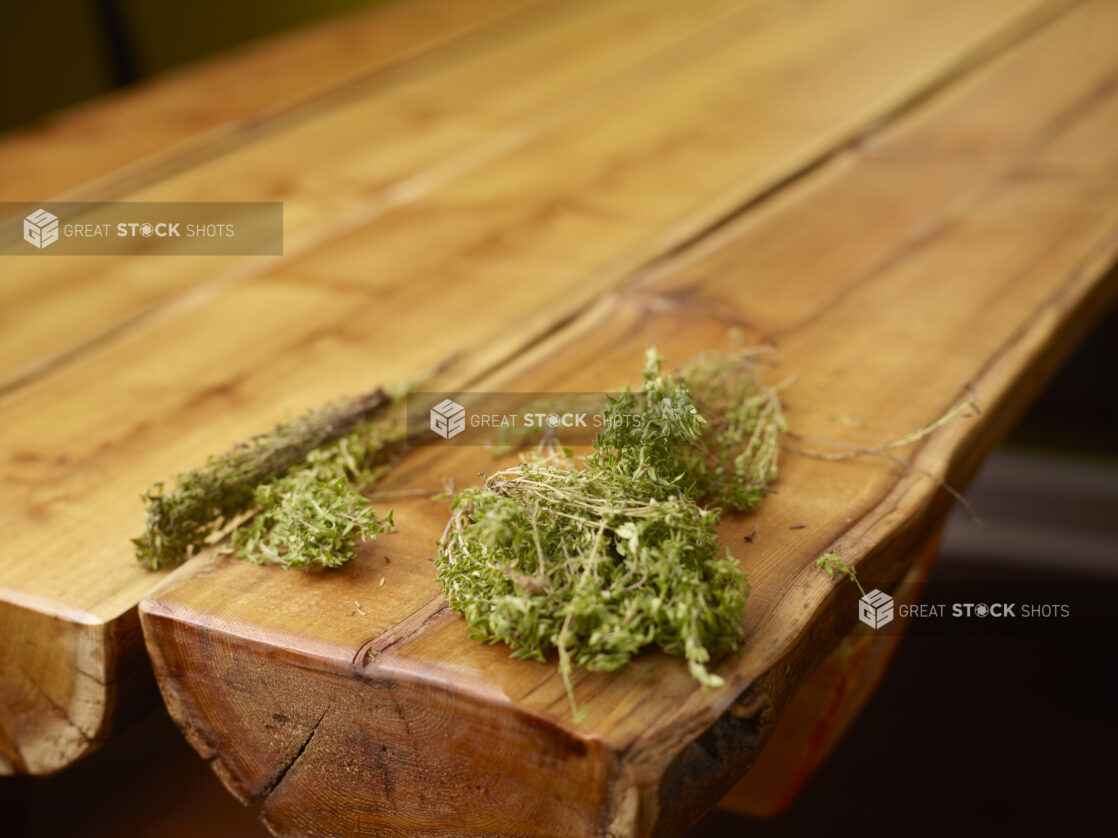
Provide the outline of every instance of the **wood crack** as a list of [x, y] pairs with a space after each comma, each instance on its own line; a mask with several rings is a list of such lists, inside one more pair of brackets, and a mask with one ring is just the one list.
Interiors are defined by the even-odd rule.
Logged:
[[416, 610], [384, 632], [370, 639], [357, 648], [350, 662], [350, 669], [356, 674], [364, 674], [366, 667], [380, 655], [389, 652], [413, 637], [450, 610], [450, 606], [441, 594]]
[[292, 756], [281, 768], [273, 778], [259, 791], [251, 797], [250, 802], [254, 803], [271, 795], [285, 779], [310, 746], [321, 724], [331, 708], [327, 707], [314, 724], [306, 738]]
[[49, 693], [17, 663], [14, 668], [22, 675], [25, 680], [55, 711], [63, 722], [74, 729], [86, 744], [91, 745], [95, 743], [95, 739], [85, 732], [82, 728], [70, 715], [67, 709], [59, 705]]
[[[848, 152], [888, 124], [924, 103], [960, 77], [991, 61], [1069, 10], [1065, 4], [1053, 3], [1031, 14], [973, 49], [954, 65], [873, 120], [851, 130], [830, 147], [800, 162], [721, 216], [716, 218], [644, 262], [623, 271], [614, 286], [627, 284], [637, 276], [687, 251], [794, 183], [800, 181], [832, 160]], [[195, 287], [171, 299], [156, 304], [82, 343], [28, 365], [0, 384], [0, 400], [33, 381], [46, 376], [101, 345], [106, 345], [135, 331], [157, 316], [175, 309], [191, 308], [210, 298], [224, 288], [255, 275], [253, 270], [244, 271], [234, 270], [230, 276], [218, 277], [206, 285], [213, 291], [203, 291]], [[338, 236], [338, 224], [331, 224], [329, 236]]]
[[682, 258], [691, 250], [697, 248], [760, 206], [847, 154], [858, 153], [863, 145], [887, 126], [917, 109], [952, 85], [956, 80], [977, 70], [1018, 46], [1020, 42], [1049, 26], [1072, 9], [1074, 5], [1051, 4], [1020, 22], [1012, 30], [978, 47], [949, 70], [860, 130], [854, 130], [843, 140], [781, 177], [681, 241], [669, 247], [633, 270], [629, 279], [621, 287], [627, 289], [646, 281], [651, 275], [671, 267], [671, 263]]

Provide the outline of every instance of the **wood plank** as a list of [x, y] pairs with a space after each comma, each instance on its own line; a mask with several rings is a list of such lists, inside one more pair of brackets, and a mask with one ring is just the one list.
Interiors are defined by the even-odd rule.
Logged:
[[[235, 795], [262, 802], [265, 821], [276, 834], [431, 831], [537, 833], [673, 834], [726, 791], [748, 767], [797, 687], [855, 621], [855, 590], [818, 572], [813, 559], [829, 549], [857, 562], [862, 579], [888, 590], [912, 565], [915, 545], [941, 522], [950, 499], [924, 477], [878, 461], [832, 464], [786, 456], [777, 494], [752, 516], [727, 518], [722, 534], [755, 586], [744, 617], [749, 639], [741, 657], [720, 662], [727, 686], [704, 696], [677, 659], [651, 653], [615, 674], [580, 674], [576, 690], [587, 719], [574, 723], [553, 665], [510, 660], [505, 649], [468, 642], [460, 618], [445, 609], [427, 559], [446, 519], [446, 506], [417, 499], [395, 503], [399, 532], [368, 546], [346, 572], [313, 577], [204, 557], [181, 569], [141, 604], [145, 634], [169, 711]], [[778, 346], [781, 374], [800, 374], [784, 400], [792, 427], [865, 445], [923, 426], [959, 398], [961, 381], [972, 382], [985, 409], [981, 417], [947, 426], [907, 453], [917, 465], [960, 486], [1117, 289], [1118, 183], [1092, 176], [1111, 149], [1082, 143], [1084, 126], [1112, 118], [1113, 74], [1085, 91], [1069, 60], [1100, 20], [1114, 24], [1118, 4], [1086, 5], [881, 136], [640, 277], [484, 382], [494, 389], [606, 390], [635, 377], [643, 346], [652, 341], [673, 361], [725, 343], [729, 326]], [[981, 136], [998, 154], [942, 155], [940, 145], [904, 145], [924, 130], [955, 143], [956, 114], [1001, 101], [1020, 75], [1046, 69], [1063, 89], [985, 123]], [[389, 480], [388, 487], [433, 487], [495, 467], [486, 453], [463, 448], [415, 449]], [[1070, 150], [1088, 156], [1074, 169], [1039, 168], [1037, 162]], [[834, 415], [858, 415], [862, 429], [836, 428]], [[355, 598], [367, 615], [349, 618]]]
[[[576, 118], [588, 106], [641, 83], [702, 47], [704, 30], [715, 29], [722, 18], [743, 15], [739, 0], [705, 0], [684, 6], [665, 0], [610, 2], [579, 0], [517, 17], [515, 22], [390, 73], [380, 73], [269, 121], [255, 120], [251, 129], [216, 138], [192, 155], [144, 169], [139, 176], [98, 189], [98, 199], [118, 198], [136, 201], [283, 200], [286, 255], [298, 254], [393, 207], [423, 195], [445, 181], [556, 124]], [[234, 281], [277, 266], [278, 259], [240, 256], [140, 259], [128, 255], [7, 259], [0, 298], [0, 387], [11, 387], [191, 290]], [[559, 75], [542, 69], [562, 63], [565, 71]], [[75, 297], [89, 302], [75, 307]]]
[[[726, 27], [717, 50], [706, 40], [582, 113], [420, 199], [373, 219], [269, 273], [203, 290], [0, 400], [5, 439], [3, 518], [10, 541], [0, 572], [0, 596], [13, 624], [58, 604], [86, 616], [87, 623], [109, 626], [106, 645], [135, 619], [135, 605], [157, 579], [131, 565], [128, 538], [140, 530], [144, 513], [134, 498], [144, 487], [271, 423], [277, 416], [382, 382], [414, 377], [457, 351], [457, 380], [469, 380], [573, 315], [597, 294], [807, 165], [971, 61], [1035, 24], [1036, 4], [913, 1], [880, 4], [843, 0], [772, 18], [760, 32], [745, 12], [737, 27]], [[7, 731], [35, 731], [38, 717], [56, 718], [75, 701], [64, 674], [74, 668], [72, 643], [8, 646], [2, 663], [15, 698], [5, 703]], [[86, 699], [93, 722], [74, 724], [94, 745], [108, 725], [123, 648], [101, 653], [103, 690]], [[82, 750], [46, 744], [28, 762], [29, 744], [13, 733], [7, 758], [14, 770], [45, 771], [71, 760]], [[858, 71], [834, 74], [825, 61], [859, 55]], [[57, 532], [66, 532], [66, 550], [58, 550]], [[86, 624], [67, 621], [75, 633]]]
[[276, 119], [323, 96], [335, 95], [449, 42], [539, 4], [539, 0], [474, 0], [468, 5], [435, 0], [414, 0], [392, 3], [249, 46], [191, 68], [144, 81], [112, 95], [59, 112], [40, 122], [0, 135], [0, 201], [105, 200], [122, 192], [123, 184], [145, 182], [153, 168], [160, 171], [218, 142], [244, 139]]
[[[371, 248], [365, 229], [377, 217], [412, 203], [481, 167], [452, 197], [480, 210], [521, 217], [517, 200], [494, 207], [497, 188], [516, 198], [541, 175], [554, 190], [554, 178], [536, 165], [537, 154], [596, 154], [606, 167], [586, 189], [612, 188], [612, 161], [677, 148], [673, 165], [713, 172], [711, 157], [737, 151], [736, 163], [754, 176], [737, 182], [737, 192], [718, 198], [723, 211], [801, 168], [944, 73], [1046, 16], [1063, 4], [1000, 0], [978, 6], [957, 4], [936, 13], [930, 3], [907, 0], [866, 16], [866, 2], [772, 4], [709, 0], [686, 4], [656, 0], [616, 3], [581, 2], [564, 5], [562, 17], [540, 15], [519, 27], [502, 49], [466, 52], [446, 64], [432, 63], [419, 78], [404, 77], [312, 118], [283, 124], [216, 159], [126, 194], [130, 200], [284, 200], [286, 261], [265, 257], [207, 257], [200, 272], [198, 257], [152, 259], [89, 257], [6, 260], [7, 279], [0, 289], [0, 388], [14, 386], [176, 301], [277, 269], [297, 258], [316, 260], [324, 248], [342, 255], [348, 271], [389, 250]], [[866, 86], [854, 66], [848, 76], [825, 71], [823, 61], [802, 76], [797, 69], [810, 60], [856, 54], [883, 74]], [[477, 235], [461, 221], [461, 209], [444, 201], [423, 202], [424, 224], [451, 224], [459, 236]], [[544, 211], [552, 215], [617, 213], [607, 197], [584, 209], [571, 188]], [[905, 26], [923, 26], [928, 33], [904, 55], [882, 34]], [[508, 166], [499, 178], [484, 164], [525, 146], [533, 149], [519, 157], [527, 173]], [[352, 258], [344, 236], [356, 229], [369, 257]], [[696, 118], [717, 125], [697, 148], [692, 137]], [[617, 101], [631, 101], [623, 123], [607, 121]], [[566, 126], [546, 151], [533, 142]], [[670, 195], [654, 195], [649, 211], [663, 210]], [[749, 78], [748, 89], [725, 87], [731, 78]], [[676, 80], [662, 95], [657, 88], [661, 78]], [[546, 72], [552, 62], [565, 68], [561, 74]]]

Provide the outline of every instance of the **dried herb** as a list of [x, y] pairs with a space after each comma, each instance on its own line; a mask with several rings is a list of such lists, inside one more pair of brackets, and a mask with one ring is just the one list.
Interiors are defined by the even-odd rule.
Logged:
[[846, 563], [841, 557], [834, 553], [826, 553], [818, 558], [815, 565], [829, 574], [828, 575], [833, 577], [836, 571], [849, 577], [855, 584], [858, 588], [861, 594], [865, 596], [866, 592], [857, 576], [855, 568], [851, 565]]
[[[666, 375], [654, 350], [649, 350], [642, 389], [609, 398], [604, 427], [583, 464], [551, 453], [486, 478], [484, 487], [464, 490], [453, 498], [451, 516], [435, 562], [449, 604], [465, 618], [472, 638], [510, 645], [514, 657], [542, 660], [554, 648], [575, 717], [579, 717], [571, 680], [572, 664], [600, 670], [617, 670], [648, 644], [685, 657], [693, 676], [707, 687], [722, 683], [706, 666], [713, 655], [736, 648], [742, 640], [741, 616], [748, 593], [745, 576], [730, 555], [719, 547], [716, 528], [722, 506], [739, 512], [754, 509], [770, 490], [782, 449], [827, 460], [875, 455], [936, 478], [888, 451], [920, 439], [977, 405], [967, 401], [919, 431], [870, 449], [811, 438], [846, 451], [820, 454], [788, 446], [778, 387], [762, 387], [752, 371], [765, 347], [701, 355]], [[832, 574], [838, 569], [858, 583], [856, 571], [832, 553], [819, 559], [819, 566]]]
[[[769, 491], [766, 486], [776, 478], [780, 434], [786, 430], [778, 396], [779, 388], [762, 387], [751, 371], [761, 347], [722, 353], [710, 352], [696, 357], [668, 376], [661, 372], [661, 362], [653, 347], [647, 352], [644, 384], [641, 393], [633, 393], [627, 388], [618, 398], [612, 398], [605, 428], [594, 443], [598, 450], [591, 458], [595, 465], [633, 474], [652, 465], [659, 468], [659, 477], [670, 479], [693, 500], [710, 502], [739, 512], [753, 509]], [[641, 422], [607, 421], [610, 414], [620, 417], [639, 415]]]
[[289, 567], [323, 566], [336, 568], [356, 556], [356, 537], [371, 538], [393, 527], [391, 511], [385, 518], [378, 517], [364, 494], [384, 472], [401, 439], [397, 421], [365, 421], [344, 436], [308, 453], [304, 461], [279, 478], [257, 486], [254, 492], [255, 515], [232, 531], [230, 546], [224, 550], [256, 563], [274, 563]]
[[403, 440], [399, 419], [387, 415], [392, 399], [380, 388], [372, 393], [305, 414], [234, 447], [223, 455], [209, 458], [203, 467], [176, 476], [169, 485], [157, 483], [142, 496], [147, 505], [146, 531], [134, 540], [139, 564], [152, 569], [176, 565], [233, 530], [232, 549], [240, 557], [255, 561], [271, 561], [290, 566], [316, 564], [335, 566], [353, 556], [355, 535], [372, 536], [391, 525], [390, 518], [378, 519], [361, 492], [366, 490]]
[[727, 352], [706, 352], [683, 364], [671, 377], [685, 385], [697, 409], [705, 421], [701, 435], [684, 453], [684, 467], [696, 485], [693, 492], [699, 499], [739, 512], [753, 510], [771, 490], [767, 486], [776, 479], [781, 435], [787, 431], [778, 394], [788, 382], [772, 387], [763, 386], [753, 373], [755, 366], [771, 350], [760, 345]]
[[722, 681], [703, 666], [713, 653], [736, 647], [741, 638], [741, 614], [748, 591], [744, 575], [717, 540], [718, 510], [705, 510], [682, 495], [640, 498], [637, 480], [609, 470], [526, 463], [488, 478], [484, 488], [465, 490], [454, 499], [452, 521], [436, 562], [449, 604], [465, 617], [472, 637], [490, 642], [506, 641], [516, 657], [544, 660], [546, 651], [557, 649], [564, 678], [569, 681], [571, 661], [590, 669], [613, 670], [625, 664], [638, 650], [651, 643], [687, 659], [692, 674], [704, 685], [716, 686]]
[[[452, 500], [452, 515], [435, 561], [448, 603], [466, 618], [469, 633], [477, 640], [508, 643], [515, 657], [541, 659], [554, 648], [576, 719], [579, 715], [571, 683], [571, 663], [598, 670], [617, 670], [650, 643], [686, 659], [692, 675], [706, 687], [723, 683], [705, 667], [713, 655], [736, 648], [743, 638], [741, 616], [749, 590], [745, 575], [717, 539], [718, 508], [703, 508], [697, 501], [725, 488], [739, 507], [753, 506], [763, 497], [765, 476], [775, 475], [775, 454], [770, 448], [769, 426], [779, 429], [779, 408], [770, 392], [758, 400], [749, 383], [735, 382], [732, 392], [745, 397], [749, 407], [705, 420], [691, 398], [690, 384], [712, 387], [737, 367], [708, 358], [671, 376], [662, 373], [659, 356], [650, 349], [640, 395], [627, 390], [611, 400], [594, 451], [582, 464], [555, 455], [528, 461], [487, 478], [484, 487], [464, 490]], [[724, 451], [734, 454], [728, 465], [717, 458]], [[734, 480], [748, 481], [749, 491], [739, 490]]]

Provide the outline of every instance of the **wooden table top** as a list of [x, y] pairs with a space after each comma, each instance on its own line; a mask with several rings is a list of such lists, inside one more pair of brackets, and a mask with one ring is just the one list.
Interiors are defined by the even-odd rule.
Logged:
[[[506, 648], [475, 644], [443, 600], [429, 559], [447, 518], [447, 504], [416, 497], [394, 500], [397, 531], [363, 547], [350, 567], [321, 575], [257, 566], [203, 553], [172, 573], [138, 569], [128, 540], [143, 528], [142, 490], [293, 413], [379, 385], [411, 379], [452, 358], [441, 380], [457, 389], [606, 390], [636, 379], [645, 345], [655, 343], [671, 365], [738, 337], [776, 347], [774, 377], [798, 376], [783, 398], [794, 430], [868, 446], [930, 423], [974, 387], [982, 415], [948, 424], [899, 454], [958, 489], [1114, 295], [1118, 244], [1118, 54], [1118, 2], [1054, 0], [689, 0], [480, 0], [471, 4], [410, 0], [278, 41], [69, 113], [48, 126], [0, 139], [0, 200], [283, 201], [284, 256], [0, 256], [0, 494], [6, 542], [0, 566], [0, 773], [51, 773], [99, 745], [154, 671], [171, 715], [235, 796], [262, 803], [265, 822], [276, 834], [673, 834], [745, 774], [794, 695], [856, 622], [855, 591], [814, 568], [821, 552], [838, 551], [878, 588], [899, 583], [941, 524], [951, 498], [925, 475], [879, 459], [834, 464], [784, 454], [778, 492], [750, 516], [727, 516], [722, 537], [751, 579], [744, 651], [717, 663], [726, 686], [703, 693], [677, 658], [648, 653], [617, 673], [578, 673], [576, 693], [588, 716], [573, 720], [554, 665], [509, 660]], [[434, 488], [494, 468], [486, 450], [415, 448], [386, 480], [384, 488]]]

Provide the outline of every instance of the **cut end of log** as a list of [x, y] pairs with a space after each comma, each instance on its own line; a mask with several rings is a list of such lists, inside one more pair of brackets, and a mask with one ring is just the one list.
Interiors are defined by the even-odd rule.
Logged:
[[[296, 668], [290, 665], [297, 654], [222, 630], [207, 631], [189, 611], [151, 599], [140, 604], [141, 618], [167, 708], [188, 739], [242, 804], [261, 803], [261, 819], [276, 834], [314, 834], [327, 823], [335, 834], [361, 834], [373, 823], [379, 834], [540, 834], [540, 829], [590, 835], [670, 834], [714, 805], [752, 761], [775, 721], [775, 709], [759, 687], [749, 687], [708, 729], [702, 730], [667, 763], [627, 752], [605, 737], [569, 726], [560, 719], [528, 710], [467, 679], [453, 681], [437, 668], [390, 649], [354, 668], [335, 661], [302, 659]], [[456, 615], [442, 608], [428, 625], [459, 621]]]
[[[108, 623], [83, 612], [74, 612], [43, 602], [30, 603], [18, 592], [0, 592], [0, 699], [0, 775], [46, 775], [58, 771], [96, 749], [108, 737], [123, 704], [130, 712], [138, 705], [132, 700], [151, 688], [151, 674], [142, 660], [138, 621], [134, 610]], [[121, 655], [129, 657], [126, 679], [116, 678]]]
[[[565, 824], [579, 834], [609, 834], [613, 821], [628, 822], [635, 817], [633, 792], [613, 787], [621, 756], [601, 739], [566, 729], [561, 723], [512, 705], [495, 707], [493, 693], [450, 682], [415, 662], [387, 650], [361, 666], [343, 666], [340, 661], [320, 661], [316, 668], [284, 666], [288, 652], [223, 632], [208, 632], [185, 613], [163, 602], [142, 602], [141, 617], [167, 708], [186, 736], [236, 797], [245, 803], [262, 803], [261, 818], [277, 835], [313, 832], [328, 820], [339, 834], [358, 834], [374, 817], [378, 830], [403, 834], [444, 830], [458, 834], [533, 834], [541, 824]], [[442, 609], [433, 622], [458, 618]]]

